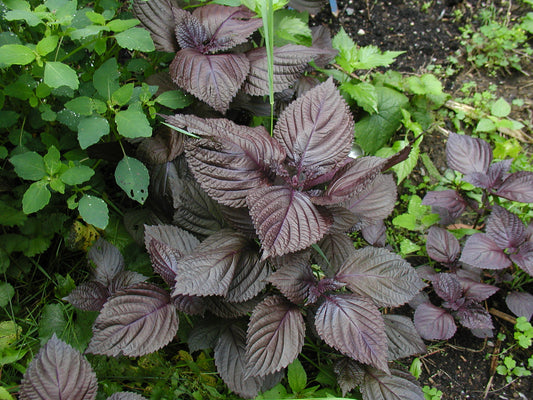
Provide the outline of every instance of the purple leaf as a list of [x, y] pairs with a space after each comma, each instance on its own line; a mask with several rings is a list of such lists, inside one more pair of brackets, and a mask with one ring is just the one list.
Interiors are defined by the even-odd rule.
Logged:
[[502, 182], [507, 176], [513, 160], [512, 159], [508, 159], [491, 164], [489, 168], [488, 175], [490, 183], [490, 188], [499, 188]]
[[361, 219], [362, 223], [357, 225], [360, 229], [374, 221], [379, 221], [385, 219], [391, 214], [396, 202], [397, 196], [396, 185], [392, 175], [378, 175], [364, 190], [349, 200], [345, 207]]
[[511, 262], [506, 254], [490, 236], [482, 233], [476, 233], [467, 239], [463, 249], [461, 257], [459, 261], [479, 268], [494, 269], [503, 269], [511, 265]]
[[241, 253], [236, 266], [234, 275], [225, 297], [228, 302], [243, 302], [251, 299], [257, 295], [266, 285], [266, 281], [271, 273], [270, 269], [266, 261], [261, 261], [257, 248], [247, 247]]
[[226, 119], [202, 119], [189, 115], [177, 115], [168, 120], [194, 133], [206, 138], [187, 142], [186, 147], [187, 160], [194, 175], [204, 190], [214, 199], [228, 206], [235, 207], [242, 207], [246, 205], [245, 198], [253, 189], [261, 187], [269, 182], [270, 168], [278, 165], [285, 157], [284, 151], [278, 143], [270, 137], [263, 127], [252, 128], [238, 125]]
[[[327, 208], [332, 215], [333, 219], [333, 223], [329, 230], [329, 233], [334, 234], [345, 234], [353, 230], [355, 226], [361, 222], [360, 218], [359, 218], [349, 210], [341, 206], [337, 205], [328, 205]], [[312, 202], [318, 198], [311, 198]]]
[[107, 300], [111, 293], [102, 283], [90, 280], [81, 284], [70, 292], [64, 299], [80, 310], [89, 311], [99, 311]]
[[344, 397], [346, 396], [348, 392], [354, 389], [358, 386], [363, 382], [365, 372], [361, 364], [356, 361], [346, 357], [341, 359], [334, 364], [334, 371], [337, 377], [337, 381]]
[[453, 316], [444, 309], [437, 307], [432, 304], [427, 302], [419, 305], [416, 310], [414, 316], [414, 320], [415, 326], [420, 335], [423, 338], [427, 340], [446, 340], [451, 338], [455, 333], [457, 328]]
[[439, 214], [440, 218], [440, 224], [444, 225], [448, 225], [452, 223], [460, 216], [466, 208], [467, 204], [457, 191], [453, 190], [446, 190], [442, 191], [431, 191], [427, 193], [423, 199], [422, 204], [432, 206], [432, 212]]
[[325, 54], [321, 54], [314, 60], [316, 65], [320, 68], [323, 68], [332, 61], [334, 60], [338, 53], [338, 50], [334, 49], [332, 45], [331, 31], [327, 26], [323, 25], [319, 25], [317, 26], [311, 27], [312, 39], [312, 45], [314, 48], [318, 48], [326, 52]]
[[195, 237], [188, 232], [183, 230], [178, 227], [171, 225], [156, 225], [152, 226], [145, 226], [145, 245], [148, 250], [150, 243], [154, 240], [163, 244], [176, 251], [181, 256], [189, 254], [198, 246], [199, 242]]
[[[316, 48], [312, 48], [293, 44], [289, 44], [281, 47], [274, 48], [273, 53], [273, 88], [276, 93], [281, 92], [293, 85], [306, 69], [310, 61], [322, 54], [327, 54], [327, 52]], [[256, 96], [269, 95], [269, 80], [266, 47], [260, 47], [245, 53], [250, 63], [250, 72], [243, 87], [245, 93]]]
[[213, 317], [209, 317], [197, 320], [188, 335], [187, 342], [191, 353], [196, 351], [215, 347], [222, 332], [228, 328], [232, 321]]
[[487, 173], [493, 157], [490, 145], [485, 141], [481, 139], [472, 137], [465, 135], [459, 135], [455, 133], [450, 133], [446, 147], [447, 163], [449, 167], [465, 175], [477, 172], [482, 173]]
[[525, 237], [527, 241], [533, 241], [533, 218], [529, 223], [526, 228]]
[[529, 293], [525, 292], [510, 292], [506, 297], [505, 301], [510, 311], [518, 317], [524, 316], [529, 322], [533, 314], [533, 295]]
[[490, 189], [491, 187], [491, 183], [490, 179], [488, 175], [482, 172], [473, 172], [469, 174], [464, 176], [463, 180], [473, 185], [473, 186], [485, 189]]
[[227, 294], [239, 263], [242, 254], [248, 244], [248, 240], [243, 236], [230, 230], [221, 230], [216, 234], [211, 236], [199, 245], [193, 254], [187, 255], [181, 258], [178, 262], [176, 267], [177, 271], [174, 288], [172, 295], [176, 296], [180, 294], [202, 296], [209, 296], [213, 295], [224, 296]]
[[467, 299], [469, 299], [480, 302], [485, 300], [491, 296], [500, 289], [495, 286], [478, 282], [471, 279], [458, 276], [461, 286], [463, 292], [463, 296]]
[[533, 203], [533, 172], [525, 171], [519, 171], [508, 176], [496, 192], [496, 195], [514, 201], [529, 203]]
[[155, 136], [143, 139], [143, 141], [138, 146], [136, 155], [138, 159], [147, 164], [164, 164], [172, 161], [184, 151], [184, 136], [165, 126], [164, 129], [159, 130]]
[[460, 252], [460, 245], [455, 236], [445, 229], [433, 226], [429, 230], [427, 237], [426, 248], [429, 257], [438, 262], [445, 264], [451, 264], [456, 260]]
[[432, 283], [436, 294], [442, 299], [449, 303], [454, 304], [458, 299], [462, 297], [462, 290], [461, 285], [459, 280], [455, 274], [447, 273], [439, 273], [435, 278]]
[[331, 220], [326, 210], [318, 208], [312, 204], [308, 196], [289, 187], [277, 186], [272, 186], [253, 191], [247, 198], [250, 213], [263, 248], [263, 257], [278, 256], [304, 249], [315, 243], [323, 237], [331, 224]]
[[150, 256], [153, 270], [162, 277], [169, 286], [173, 286], [177, 270], [177, 262], [183, 255], [177, 250], [153, 238], [148, 245], [147, 250]]
[[190, 315], [202, 315], [206, 312], [206, 307], [204, 303], [204, 298], [196, 296], [178, 295], [174, 297], [173, 296], [172, 301], [175, 306], [177, 310]]
[[459, 322], [465, 327], [471, 329], [481, 330], [485, 330], [494, 329], [491, 316], [480, 304], [476, 303], [466, 303], [465, 306], [460, 308], [457, 313], [457, 317], [459, 318]]
[[94, 279], [108, 287], [114, 276], [124, 269], [124, 258], [118, 249], [110, 243], [101, 238], [99, 238], [90, 249], [87, 254], [88, 259], [96, 265], [96, 269], [94, 271]]
[[257, 237], [255, 229], [247, 207], [237, 208], [225, 206], [221, 205], [220, 210], [224, 218], [233, 229], [244, 234], [250, 238], [255, 238]]
[[307, 12], [311, 15], [315, 15], [319, 13], [322, 9], [326, 3], [322, 0], [290, 0], [289, 6], [301, 12]]
[[326, 295], [324, 301], [317, 311], [315, 318], [315, 326], [320, 337], [328, 344], [344, 354], [364, 363], [369, 364], [388, 372], [387, 357], [387, 340], [385, 332], [383, 319], [377, 307], [368, 300], [350, 294]]
[[92, 400], [96, 398], [98, 387], [97, 379], [90, 364], [78, 351], [59, 339], [53, 334], [52, 338], [45, 344], [31, 362], [24, 374], [20, 387], [19, 400], [49, 400], [53, 399], [76, 400]]
[[289, 365], [298, 355], [302, 349], [304, 340], [305, 328], [303, 317], [298, 308], [279, 296], [269, 296], [256, 307], [251, 315], [247, 335], [246, 355], [248, 360], [247, 365], [247, 376], [264, 376], [279, 371]]
[[379, 220], [364, 226], [361, 230], [361, 233], [366, 242], [372, 246], [377, 247], [385, 247], [387, 239], [386, 236], [386, 227], [383, 220]]
[[387, 314], [383, 316], [385, 326], [385, 330], [388, 340], [388, 359], [390, 361], [426, 352], [426, 347], [423, 341], [420, 337], [411, 319], [405, 316], [391, 314]]
[[208, 37], [205, 26], [194, 16], [187, 11], [177, 8], [173, 8], [172, 10], [176, 24], [176, 35], [179, 45], [182, 49], [187, 48], [193, 48], [203, 53], [206, 49], [204, 45]]
[[487, 235], [491, 237], [494, 241], [501, 249], [516, 248], [525, 241], [525, 227], [519, 217], [500, 206], [494, 205], [490, 216], [487, 221], [485, 231]]
[[434, 268], [428, 265], [423, 265], [416, 267], [416, 271], [419, 277], [424, 280], [433, 281], [437, 276], [438, 275]]
[[533, 242], [530, 241], [525, 243], [520, 246], [518, 252], [510, 255], [510, 259], [521, 268], [531, 276], [533, 276]]
[[106, 399], [109, 400], [146, 400], [146, 398], [138, 394], [130, 392], [117, 392]]
[[281, 267], [268, 278], [268, 282], [272, 283], [286, 297], [292, 302], [296, 304], [303, 304], [309, 295], [309, 290], [318, 283], [313, 273], [309, 262], [305, 259], [300, 259], [299, 262], [291, 263]]
[[247, 357], [246, 352], [246, 333], [239, 327], [234, 325], [222, 331], [219, 339], [214, 349], [214, 358], [217, 369], [220, 375], [230, 390], [245, 398], [252, 398], [256, 397], [263, 384], [266, 377], [250, 376], [246, 374]]
[[133, 9], [135, 17], [139, 19], [144, 27], [149, 31], [153, 39], [156, 50], [167, 52], [176, 52], [178, 48], [174, 30], [175, 26], [175, 22], [173, 17], [172, 8], [177, 6], [176, 0], [152, 0], [148, 1], [140, 0], [133, 0]]
[[336, 172], [323, 195], [313, 198], [313, 202], [317, 204], [337, 204], [361, 193], [371, 185], [380, 174], [382, 168], [386, 161], [386, 159], [368, 156], [355, 159]]
[[197, 50], [190, 48], [186, 48], [177, 52], [175, 57], [170, 66], [169, 71], [174, 82], [181, 88], [192, 94], [212, 107], [219, 112], [225, 113], [231, 101], [241, 86], [248, 74], [250, 66], [248, 60], [244, 54], [203, 54]]
[[235, 318], [251, 313], [259, 302], [257, 298], [252, 299], [247, 301], [238, 303], [228, 302], [222, 297], [208, 296], [210, 297], [203, 297], [203, 302], [205, 305], [206, 310], [215, 315], [222, 318]]
[[396, 306], [404, 304], [414, 297], [425, 285], [411, 266], [399, 256], [387, 250], [379, 248], [367, 247], [356, 251], [353, 255], [346, 259], [335, 276], [336, 280], [346, 283], [348, 288], [356, 294], [370, 298], [379, 306]]
[[220, 51], [229, 49], [247, 41], [250, 35], [262, 26], [262, 19], [258, 18], [252, 18], [256, 15], [244, 6], [236, 7], [231, 7], [215, 4], [209, 4], [205, 6], [196, 8], [192, 15], [199, 19], [206, 29], [208, 37], [210, 37], [210, 51]]
[[288, 106], [280, 116], [274, 130], [274, 136], [281, 144], [286, 153], [289, 164], [295, 168], [296, 174], [300, 180], [308, 180], [314, 176], [302, 176], [302, 174], [326, 173], [337, 167], [345, 160], [349, 153], [353, 139], [353, 119], [344, 100], [334, 85], [333, 80], [330, 79], [324, 83], [310, 90]]
[[389, 374], [373, 368], [366, 368], [366, 372], [363, 383], [361, 384], [360, 389], [364, 400], [425, 400], [424, 394], [411, 375], [402, 371], [393, 369]]
[[178, 328], [178, 320], [175, 308], [167, 292], [154, 285], [145, 282], [118, 292], [106, 302], [95, 322], [93, 328], [93, 336], [86, 352], [96, 354], [101, 354], [112, 356], [124, 355], [129, 356], [139, 356], [154, 352], [166, 345], [174, 338]]
[[339, 269], [345, 260], [355, 255], [356, 251], [353, 240], [345, 234], [328, 234], [317, 244], [327, 258], [328, 262], [319, 254], [314, 257], [316, 262], [326, 274], [328, 276], [334, 276], [339, 270]]
[[113, 294], [118, 291], [124, 288], [138, 284], [146, 281], [147, 277], [139, 273], [132, 271], [121, 271], [114, 277], [108, 288], [111, 294]]

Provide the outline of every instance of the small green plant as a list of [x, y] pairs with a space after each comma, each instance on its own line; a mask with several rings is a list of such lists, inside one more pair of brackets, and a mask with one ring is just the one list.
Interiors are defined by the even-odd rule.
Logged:
[[424, 396], [426, 400], [441, 400], [442, 396], [443, 396], [443, 392], [434, 387], [424, 386], [422, 389]]
[[[532, 346], [533, 334], [533, 327], [530, 322], [529, 323], [525, 317], [518, 317], [514, 329], [514, 336], [515, 343], [505, 349], [500, 356], [502, 360], [501, 364], [497, 366], [496, 372], [501, 375], [503, 375], [508, 383], [515, 379], [527, 376], [531, 376], [533, 369], [533, 355], [530, 356], [527, 361], [527, 366], [523, 362], [517, 361], [511, 350], [518, 348], [528, 349]], [[498, 338], [505, 341], [505, 336], [503, 336]]]

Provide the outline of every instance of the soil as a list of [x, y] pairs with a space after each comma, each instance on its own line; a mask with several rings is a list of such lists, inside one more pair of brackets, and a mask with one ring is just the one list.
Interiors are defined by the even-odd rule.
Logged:
[[[361, 46], [376, 45], [382, 50], [405, 51], [391, 67], [405, 74], [419, 74], [427, 72], [430, 65], [449, 65], [448, 57], [453, 55], [459, 47], [460, 28], [483, 8], [487, 5], [479, 1], [475, 3], [455, 0], [429, 0], [425, 2], [414, 0], [338, 0], [339, 15], [335, 18], [327, 8], [310, 20], [312, 24], [326, 23], [335, 34], [341, 27]], [[533, 400], [533, 377], [525, 377], [508, 384], [504, 377], [495, 373], [494, 354], [501, 352], [508, 344], [499, 342], [496, 337], [485, 340], [474, 337], [469, 331], [459, 328], [453, 339], [446, 342], [428, 342], [428, 354], [421, 356], [423, 372], [419, 380], [422, 386], [434, 387], [442, 391], [444, 400], [483, 399], [518, 399]], [[465, 82], [476, 81], [478, 91], [483, 91], [491, 85], [497, 85], [496, 93], [509, 101], [518, 98], [525, 100], [524, 108], [513, 110], [512, 118], [533, 122], [533, 70], [530, 66], [526, 74], [518, 73], [495, 77], [467, 66], [460, 73], [445, 80], [445, 89], [454, 97]], [[437, 167], [441, 170], [445, 168], [444, 144], [446, 137], [436, 129], [429, 137], [425, 137], [423, 151], [427, 152]], [[495, 334], [502, 331], [510, 339], [513, 335], [513, 325], [506, 320], [493, 316]], [[491, 299], [490, 307], [509, 313], [502, 299]], [[515, 359], [525, 361], [531, 354], [531, 350], [514, 353]], [[460, 21], [454, 16], [459, 12], [464, 16]], [[524, 142], [524, 148], [531, 152], [531, 146]], [[495, 2], [496, 9], [506, 6]], [[515, 11], [517, 6], [513, 2], [511, 11]], [[423, 4], [428, 7], [422, 12]], [[410, 365], [410, 359], [404, 365]]]

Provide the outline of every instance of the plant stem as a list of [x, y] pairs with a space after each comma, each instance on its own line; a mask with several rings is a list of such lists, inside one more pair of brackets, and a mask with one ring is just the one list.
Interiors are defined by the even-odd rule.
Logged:
[[273, 0], [266, 0], [262, 5], [262, 16], [265, 38], [265, 44], [267, 55], [267, 61], [269, 85], [270, 118], [270, 135], [273, 136], [274, 114], [274, 99], [273, 76], [273, 33], [274, 35], [273, 26]]

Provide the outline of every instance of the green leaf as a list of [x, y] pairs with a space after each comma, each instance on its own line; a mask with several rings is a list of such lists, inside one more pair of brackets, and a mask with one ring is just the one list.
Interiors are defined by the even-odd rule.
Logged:
[[47, 36], [42, 39], [37, 43], [36, 50], [39, 55], [44, 56], [55, 50], [57, 46], [59, 39], [60, 38], [56, 35], [49, 35], [51, 36]]
[[122, 136], [130, 138], [149, 137], [152, 135], [152, 129], [146, 116], [142, 111], [134, 109], [130, 107], [128, 110], [120, 111], [116, 114], [115, 119], [118, 131]]
[[511, 110], [511, 106], [505, 99], [500, 97], [499, 99], [492, 104], [491, 109], [491, 114], [497, 117], [502, 118], [506, 117], [510, 114]]
[[41, 314], [41, 318], [39, 322], [39, 336], [41, 343], [44, 343], [50, 339], [54, 333], [60, 338], [63, 337], [64, 332], [67, 328], [67, 322], [64, 311], [61, 305], [57, 304], [48, 304], [43, 307]]
[[107, 100], [111, 99], [111, 94], [116, 91], [119, 87], [119, 74], [117, 61], [114, 57], [105, 62], [94, 72], [93, 79], [93, 84], [95, 88], [100, 95]]
[[29, 26], [33, 27], [38, 25], [43, 22], [39, 14], [34, 12], [23, 10], [13, 10], [5, 13], [5, 19], [9, 21], [24, 20]]
[[27, 217], [21, 210], [12, 207], [0, 201], [0, 225], [11, 227], [21, 225], [26, 221]]
[[10, 264], [10, 260], [9, 255], [3, 248], [0, 248], [0, 273], [5, 273]]
[[413, 215], [417, 217], [421, 217], [427, 213], [430, 208], [430, 206], [422, 205], [422, 199], [417, 195], [412, 195], [409, 201], [408, 208], [408, 212]]
[[2, 386], [0, 386], [0, 400], [14, 400], [14, 399], [8, 391], [7, 389], [6, 389]]
[[24, 194], [22, 200], [22, 204], [24, 213], [29, 214], [40, 210], [46, 206], [49, 202], [51, 194], [47, 187], [47, 183], [44, 181], [38, 181], [31, 184]]
[[5, 159], [8, 155], [8, 151], [6, 147], [4, 146], [0, 146], [0, 159]]
[[122, 32], [139, 24], [141, 22], [137, 19], [128, 19], [126, 20], [117, 19], [110, 21], [107, 23], [107, 27], [112, 31], [116, 33], [121, 32]]
[[13, 344], [19, 337], [22, 332], [22, 328], [13, 321], [9, 320], [0, 322], [0, 353], [4, 349]]
[[107, 204], [101, 199], [97, 197], [85, 194], [80, 200], [78, 204], [78, 209], [83, 220], [92, 225], [96, 227], [101, 229], [105, 229], [107, 225], [109, 220], [109, 216]]
[[148, 171], [144, 164], [137, 159], [126, 156], [118, 163], [115, 173], [115, 178], [117, 183], [126, 193], [130, 198], [137, 201], [142, 204], [144, 203], [148, 195], [149, 175]]
[[80, 184], [89, 180], [95, 173], [93, 169], [87, 166], [81, 165], [79, 166], [75, 166], [70, 168], [61, 174], [60, 179], [66, 184], [71, 185], [75, 185]]
[[95, 24], [100, 25], [104, 25], [106, 24], [106, 20], [105, 17], [101, 14], [91, 11], [87, 11], [85, 14], [88, 19]]
[[274, 41], [274, 46], [279, 47], [289, 43], [293, 43], [306, 46], [311, 46], [312, 42], [312, 37], [311, 30], [309, 27], [307, 14], [298, 12], [294, 10], [280, 10], [274, 14], [274, 30], [275, 34]]
[[299, 393], [303, 391], [307, 385], [307, 375], [301, 363], [297, 358], [288, 366], [287, 376], [290, 388], [294, 394]]
[[13, 111], [7, 111], [1, 110], [0, 113], [0, 128], [8, 128], [12, 126], [17, 122], [20, 115], [17, 113]]
[[164, 92], [155, 99], [155, 102], [160, 104], [171, 109], [180, 109], [189, 106], [193, 101], [191, 97], [182, 92], [178, 90], [172, 90]]
[[354, 69], [371, 69], [382, 66], [387, 66], [391, 64], [396, 60], [394, 59], [405, 52], [403, 51], [386, 51], [382, 53], [378, 47], [372, 45], [368, 45], [370, 46], [360, 47], [356, 52], [356, 56], [354, 60], [351, 60], [351, 64]]
[[491, 119], [487, 118], [484, 118], [480, 119], [475, 129], [475, 132], [486, 132], [488, 133], [493, 132], [496, 130], [496, 126], [494, 122]]
[[117, 105], [122, 106], [128, 103], [130, 100], [132, 96], [134, 88], [134, 83], [130, 83], [121, 87], [114, 92], [112, 94], [112, 101], [116, 103]]
[[78, 114], [85, 116], [91, 116], [93, 111], [93, 102], [91, 98], [86, 96], [81, 96], [73, 99], [65, 103], [65, 107], [70, 110]]
[[115, 38], [120, 46], [127, 49], [132, 50], [137, 50], [145, 52], [150, 52], [155, 50], [154, 44], [149, 32], [146, 29], [133, 27], [115, 35]]
[[338, 55], [337, 55], [335, 60], [343, 69], [349, 73], [353, 73], [354, 68], [351, 64], [351, 60], [356, 57], [357, 47], [353, 40], [349, 36], [345, 31], [342, 26], [340, 30], [332, 40], [332, 46], [339, 51]]
[[60, 193], [63, 194], [65, 193], [65, 185], [63, 181], [58, 177], [52, 177], [48, 183], [50, 187], [52, 190]]
[[57, 173], [60, 169], [62, 165], [60, 158], [60, 153], [55, 146], [51, 146], [48, 150], [47, 154], [43, 158], [46, 170], [48, 175], [53, 175]]
[[346, 82], [341, 85], [342, 90], [346, 91], [350, 97], [356, 101], [357, 105], [363, 109], [370, 114], [378, 113], [378, 97], [376, 89], [374, 85], [364, 82], [354, 84], [350, 82]]
[[57, 88], [63, 86], [68, 86], [74, 90], [78, 89], [79, 85], [78, 77], [76, 71], [69, 66], [63, 63], [59, 62], [47, 62], [45, 66], [44, 75], [44, 83], [53, 88]]
[[10, 302], [14, 296], [15, 292], [15, 291], [12, 285], [6, 282], [0, 282], [0, 307], [6, 307]]
[[407, 82], [411, 91], [415, 94], [422, 95], [430, 95], [428, 94], [438, 95], [442, 94], [443, 90], [442, 83], [432, 74], [425, 74], [419, 77], [413, 76], [408, 78]]
[[46, 169], [44, 161], [42, 156], [35, 152], [31, 151], [20, 154], [14, 156], [10, 158], [10, 162], [14, 165], [15, 171], [20, 178], [28, 180], [37, 181], [41, 179], [46, 176]]
[[416, 228], [416, 224], [417, 220], [415, 216], [410, 214], [405, 213], [399, 215], [392, 220], [393, 225], [401, 227], [410, 230], [415, 230]]
[[15, 44], [8, 44], [0, 47], [0, 66], [5, 65], [3, 66], [18, 65], [25, 65], [30, 63], [34, 60], [36, 56], [34, 52], [29, 48], [23, 45]]
[[373, 154], [379, 149], [387, 143], [399, 127], [403, 116], [401, 111], [403, 107], [407, 105], [408, 101], [407, 97], [395, 90], [385, 87], [376, 87], [378, 103], [378, 112], [374, 114], [363, 117], [360, 121], [355, 124], [355, 134], [357, 141], [367, 153]]
[[400, 243], [400, 251], [402, 255], [406, 255], [417, 251], [421, 249], [422, 248], [410, 240], [406, 238], [404, 238]]
[[86, 148], [93, 144], [97, 143], [100, 139], [102, 137], [108, 134], [110, 130], [108, 121], [104, 118], [100, 116], [92, 116], [81, 119], [78, 125], [78, 140], [82, 149]]

